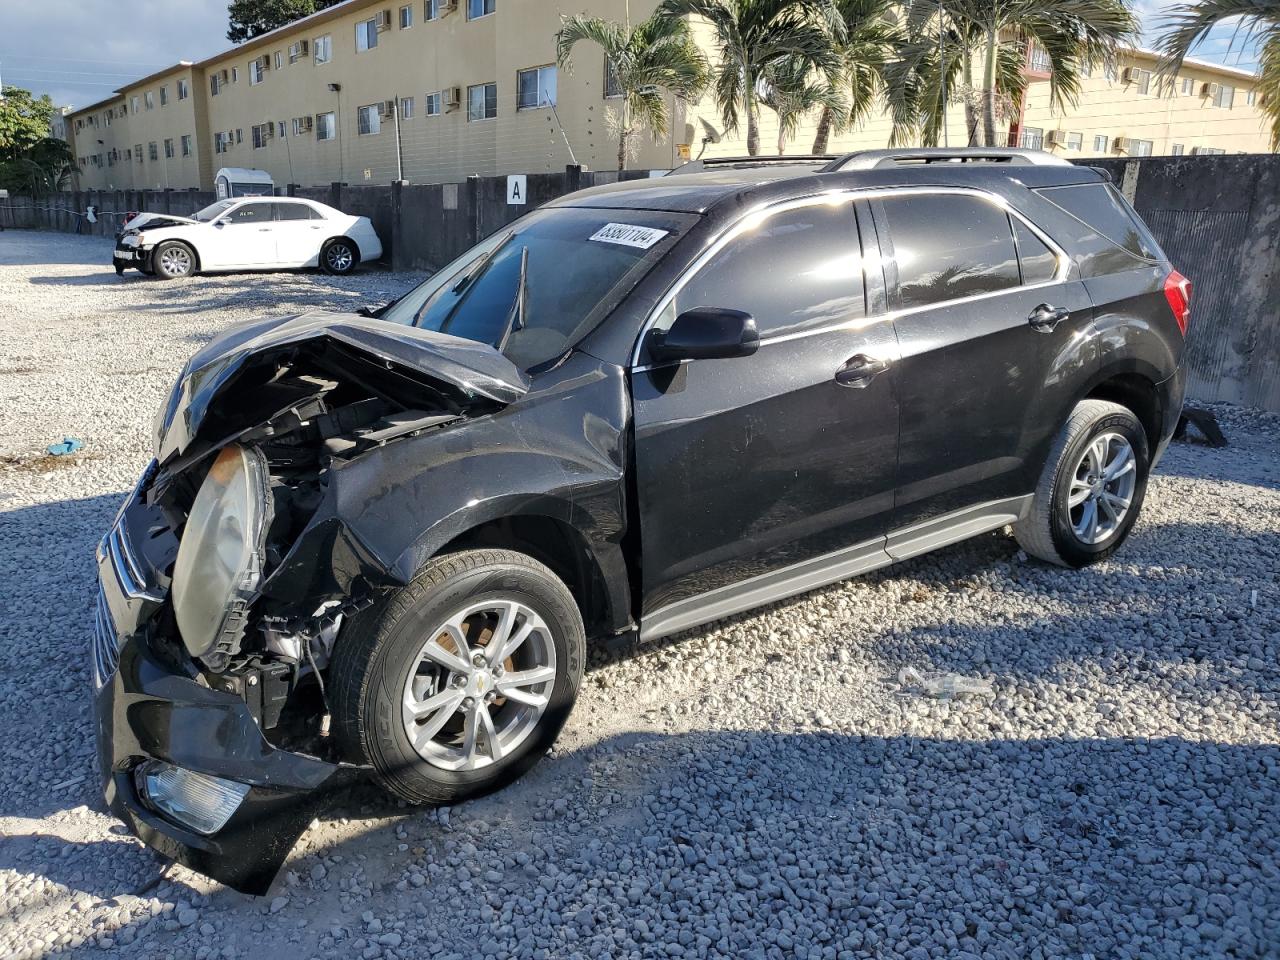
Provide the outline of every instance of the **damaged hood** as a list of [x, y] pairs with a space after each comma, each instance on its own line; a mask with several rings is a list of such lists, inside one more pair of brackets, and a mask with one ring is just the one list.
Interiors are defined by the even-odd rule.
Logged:
[[140, 212], [124, 224], [120, 230], [125, 231], [142, 229], [149, 226], [153, 229], [166, 226], [174, 226], [186, 224], [194, 224], [200, 222], [192, 218], [178, 215], [147, 212]]
[[209, 343], [189, 360], [156, 420], [154, 442], [156, 457], [161, 464], [186, 450], [199, 431], [215, 399], [251, 364], [284, 362], [299, 349], [330, 346], [348, 355], [354, 354], [453, 397], [462, 405], [483, 398], [506, 406], [527, 393], [528, 381], [514, 364], [491, 345], [354, 314], [340, 314], [318, 311], [290, 317], [265, 319], [230, 328]]

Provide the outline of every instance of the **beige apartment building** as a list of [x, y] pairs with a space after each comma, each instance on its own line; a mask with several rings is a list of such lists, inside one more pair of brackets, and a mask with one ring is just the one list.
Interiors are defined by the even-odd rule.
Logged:
[[[584, 42], [574, 52], [572, 70], [555, 67], [555, 38], [561, 12], [581, 12], [617, 20], [647, 17], [658, 0], [419, 0], [406, 3], [349, 0], [195, 64], [183, 62], [120, 89], [114, 97], [67, 115], [82, 188], [211, 188], [218, 167], [252, 167], [268, 171], [277, 184], [386, 183], [399, 177], [415, 182], [457, 181], [471, 174], [556, 172], [572, 161], [596, 170], [616, 167], [618, 110], [600, 49]], [[1127, 50], [1114, 70], [1093, 71], [1076, 106], [1057, 115], [1048, 104], [1048, 76], [1041, 52], [1027, 47], [1028, 93], [1003, 122], [1011, 141], [1075, 157], [1267, 151], [1268, 140], [1251, 73], [1192, 60], [1171, 88], [1157, 88], [1154, 53]], [[668, 169], [691, 157], [745, 154], [745, 129], [725, 132], [710, 95], [695, 103], [671, 102], [672, 129], [666, 137], [636, 136], [629, 166]], [[831, 152], [886, 146], [892, 128], [887, 116], [875, 116], [829, 140]], [[807, 153], [812, 148], [816, 115], [785, 145], [786, 153]], [[950, 109], [946, 133], [951, 146], [967, 141], [962, 106]], [[761, 109], [761, 142], [765, 152], [776, 151], [776, 117]], [[699, 23], [694, 34], [710, 52], [709, 29]]]

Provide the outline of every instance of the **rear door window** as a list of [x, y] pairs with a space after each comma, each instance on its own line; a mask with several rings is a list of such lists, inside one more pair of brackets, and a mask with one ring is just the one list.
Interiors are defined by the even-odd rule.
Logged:
[[1160, 248], [1148, 230], [1122, 196], [1109, 184], [1093, 183], [1044, 188], [1036, 191], [1074, 218], [1091, 227], [1101, 235], [1135, 256], [1150, 260], [1158, 260], [1163, 258]]
[[317, 219], [314, 210], [306, 204], [300, 203], [278, 202], [274, 205], [276, 209], [276, 219], [282, 221]]
[[1002, 207], [981, 198], [959, 194], [919, 193], [884, 197], [879, 203], [885, 215], [897, 273], [900, 309], [925, 307], [969, 296], [996, 292], [1020, 285], [1019, 263], [1008, 215]]
[[733, 237], [687, 282], [656, 325], [660, 329], [668, 327], [677, 315], [695, 307], [719, 307], [745, 311], [754, 317], [761, 336], [778, 336], [865, 316], [865, 305], [862, 256], [851, 202], [811, 204], [776, 212]]

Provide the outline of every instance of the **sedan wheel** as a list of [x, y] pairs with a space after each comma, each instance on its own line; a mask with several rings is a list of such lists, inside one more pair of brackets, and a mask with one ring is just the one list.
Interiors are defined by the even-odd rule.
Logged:
[[1128, 440], [1118, 433], [1106, 433], [1096, 437], [1086, 448], [1074, 470], [1067, 502], [1073, 532], [1084, 543], [1092, 545], [1103, 543], [1120, 529], [1132, 503], [1137, 477], [1134, 451]]
[[191, 249], [181, 242], [166, 242], [158, 246], [151, 257], [155, 274], [166, 279], [174, 279], [189, 276], [194, 272], [195, 260]]
[[321, 264], [328, 273], [339, 275], [350, 273], [355, 267], [357, 260], [355, 249], [349, 241], [343, 240], [333, 240], [326, 244], [321, 254]]

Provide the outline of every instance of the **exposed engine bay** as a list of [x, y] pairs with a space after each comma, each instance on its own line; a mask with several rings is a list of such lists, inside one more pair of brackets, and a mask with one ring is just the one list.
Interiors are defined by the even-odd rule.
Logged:
[[314, 315], [237, 330], [215, 341], [188, 364], [156, 426], [157, 465], [141, 486], [140, 513], [128, 538], [149, 569], [141, 578], [158, 586], [167, 598], [148, 628], [153, 642], [197, 672], [199, 682], [242, 698], [271, 744], [324, 757], [328, 718], [323, 676], [344, 620], [397, 584], [397, 577], [347, 531], [329, 484], [335, 470], [401, 440], [441, 430], [499, 409], [524, 390], [519, 373], [491, 347], [357, 317]]

